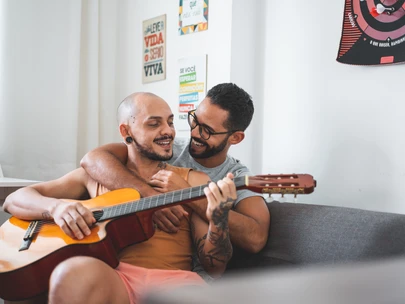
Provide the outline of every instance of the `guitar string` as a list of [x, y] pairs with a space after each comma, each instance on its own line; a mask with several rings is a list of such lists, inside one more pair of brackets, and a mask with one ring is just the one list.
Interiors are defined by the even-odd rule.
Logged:
[[[156, 197], [157, 199], [153, 200], [153, 197], [149, 197], [126, 203], [118, 205], [115, 205], [104, 208], [100, 211], [94, 211], [93, 213], [96, 217], [105, 214], [107, 219], [128, 214], [134, 213], [140, 211], [151, 209], [157, 207], [167, 205], [164, 199], [162, 203], [161, 197], [165, 197], [160, 195]], [[52, 220], [38, 220], [38, 223], [32, 233], [37, 233], [42, 230], [43, 232], [47, 231], [46, 226], [44, 229], [43, 225], [54, 226], [59, 226]], [[181, 193], [175, 194], [177, 191], [173, 191], [171, 203], [182, 201], [185, 194]], [[202, 192], [202, 186], [200, 186], [198, 190], [194, 189], [190, 191], [190, 197], [201, 196]], [[142, 206], [139, 204], [142, 203]], [[149, 200], [149, 202], [146, 201]]]
[[[158, 195], [154, 201], [152, 197], [144, 198], [131, 202], [104, 208], [100, 211], [95, 211], [92, 213], [96, 216], [102, 215], [103, 213], [106, 214], [106, 219], [133, 213], [140, 211], [146, 210], [166, 205], [165, 200], [160, 199], [166, 195]], [[42, 230], [42, 232], [46, 232], [48, 230], [42, 226], [44, 225], [53, 226], [58, 226], [53, 220], [38, 220], [38, 223], [32, 233], [37, 233]], [[204, 186], [199, 186], [198, 189], [191, 188], [188, 199], [201, 196], [203, 192], [202, 187]], [[177, 192], [173, 190], [172, 198], [170, 204], [175, 203], [180, 201], [184, 201], [183, 196], [186, 195], [182, 193], [174, 194]], [[138, 203], [142, 203], [141, 209], [139, 208], [140, 204]], [[150, 202], [146, 203], [147, 199]], [[145, 208], [145, 204], [147, 205]]]
[[[132, 202], [123, 204], [110, 206], [105, 208], [100, 211], [93, 211], [94, 216], [106, 214], [106, 216], [103, 220], [109, 219], [115, 217], [133, 213], [140, 211], [151, 209], [157, 207], [166, 205], [165, 200], [163, 200], [163, 204], [158, 202], [162, 197], [166, 198], [167, 194], [171, 194], [168, 192], [161, 195], [155, 196], [155, 202], [153, 201], [153, 197], [142, 198]], [[188, 188], [190, 197], [186, 200], [193, 198], [200, 197], [202, 196], [202, 189], [207, 185], [202, 185], [196, 187]], [[32, 233], [38, 233], [42, 229], [44, 225], [56, 226], [57, 224], [52, 220], [39, 220], [38, 223]], [[172, 191], [172, 199], [170, 204], [178, 202], [183, 201], [183, 193], [185, 189], [180, 190]], [[237, 188], [245, 185], [245, 176], [235, 177], [234, 181]], [[289, 186], [294, 188], [299, 185], [293, 183]], [[249, 177], [249, 180], [254, 180], [256, 177]], [[266, 181], [267, 187], [272, 187]], [[142, 202], [142, 207], [138, 209], [138, 208]], [[145, 209], [145, 203], [148, 205]], [[129, 211], [126, 210], [129, 205]], [[145, 202], [149, 199], [149, 203]], [[153, 206], [153, 202], [157, 205]], [[124, 206], [124, 210], [120, 210], [123, 208]], [[198, 194], [196, 195], [197, 190]]]

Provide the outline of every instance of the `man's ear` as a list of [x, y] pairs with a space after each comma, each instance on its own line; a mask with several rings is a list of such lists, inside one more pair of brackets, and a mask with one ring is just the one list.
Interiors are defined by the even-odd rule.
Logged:
[[121, 135], [124, 139], [129, 136], [131, 136], [132, 138], [132, 136], [129, 132], [129, 126], [126, 124], [120, 124], [119, 126], [119, 130]]
[[228, 142], [232, 145], [238, 144], [239, 143], [244, 139], [245, 135], [243, 131], [236, 131], [229, 137]]

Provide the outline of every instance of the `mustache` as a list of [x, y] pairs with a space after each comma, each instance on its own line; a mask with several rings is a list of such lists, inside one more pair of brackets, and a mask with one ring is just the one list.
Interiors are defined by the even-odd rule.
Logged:
[[154, 141], [157, 142], [155, 141], [168, 140], [173, 140], [173, 137], [171, 136], [165, 135], [167, 136], [163, 136], [155, 139]]

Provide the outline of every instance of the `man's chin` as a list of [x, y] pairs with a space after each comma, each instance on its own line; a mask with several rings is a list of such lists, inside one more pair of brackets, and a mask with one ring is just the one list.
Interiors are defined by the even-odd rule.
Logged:
[[198, 152], [196, 152], [192, 149], [190, 149], [189, 152], [192, 157], [196, 159], [204, 159], [210, 157], [210, 155], [206, 155], [205, 151], [197, 153]]
[[168, 161], [173, 158], [173, 153], [169, 154], [165, 154], [167, 155], [163, 154], [164, 155], [159, 154], [149, 155], [149, 157], [151, 160], [160, 161]]
[[162, 161], [167, 161], [172, 159], [173, 155], [174, 154], [169, 154], [171, 155], [163, 155], [162, 157]]

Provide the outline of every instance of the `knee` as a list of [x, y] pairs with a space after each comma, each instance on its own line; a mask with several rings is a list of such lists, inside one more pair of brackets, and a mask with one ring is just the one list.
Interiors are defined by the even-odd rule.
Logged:
[[78, 301], [85, 300], [86, 295], [88, 295], [92, 288], [91, 284], [95, 281], [91, 277], [92, 275], [91, 266], [94, 259], [89, 257], [74, 257], [61, 262], [54, 270], [51, 276], [49, 286], [49, 299], [50, 303], [63, 303], [67, 302], [72, 303], [72, 290], [74, 290], [75, 297]]

